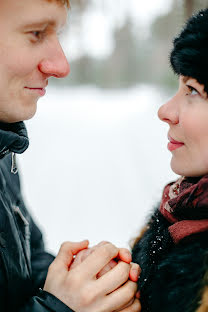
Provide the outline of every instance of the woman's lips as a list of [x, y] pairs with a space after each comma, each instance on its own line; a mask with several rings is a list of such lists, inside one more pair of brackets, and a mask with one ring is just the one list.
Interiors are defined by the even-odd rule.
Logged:
[[167, 148], [168, 146], [168, 150], [172, 151], [178, 148], [183, 146], [184, 144], [183, 142], [179, 142], [175, 140], [170, 136], [168, 136], [169, 142]]

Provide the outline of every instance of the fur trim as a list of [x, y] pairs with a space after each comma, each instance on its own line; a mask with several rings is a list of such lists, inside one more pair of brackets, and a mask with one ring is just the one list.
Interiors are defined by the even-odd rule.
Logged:
[[145, 233], [149, 228], [149, 226], [145, 225], [147, 226], [144, 226], [141, 230], [139, 234], [136, 238], [132, 239], [132, 241], [130, 243], [130, 247], [133, 248], [141, 239], [144, 235]]
[[208, 247], [207, 232], [203, 233], [199, 233], [185, 238], [179, 244], [175, 245], [172, 240], [169, 234], [168, 228], [170, 224], [160, 213], [157, 209], [148, 224], [149, 228], [147, 230], [134, 246], [132, 252], [132, 261], [138, 263], [141, 268], [141, 273], [138, 282], [138, 288], [141, 292], [140, 300], [142, 307], [142, 311], [147, 312], [208, 312], [207, 307], [208, 270]]
[[208, 312], [208, 286], [206, 287], [205, 288], [203, 292], [201, 304], [199, 308], [198, 308], [196, 312]]

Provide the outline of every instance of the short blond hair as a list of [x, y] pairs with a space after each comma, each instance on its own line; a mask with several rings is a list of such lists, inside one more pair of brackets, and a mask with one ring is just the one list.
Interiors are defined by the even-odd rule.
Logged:
[[56, 1], [56, 2], [64, 5], [68, 8], [70, 8], [70, 0], [45, 0], [49, 2]]

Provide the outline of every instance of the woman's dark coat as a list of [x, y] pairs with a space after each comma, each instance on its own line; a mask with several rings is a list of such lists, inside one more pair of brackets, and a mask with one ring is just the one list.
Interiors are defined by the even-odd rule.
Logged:
[[133, 261], [137, 263], [141, 266], [142, 272], [138, 282], [138, 286], [141, 291], [141, 298], [142, 312], [208, 312], [208, 232], [199, 233], [185, 238], [177, 244], [174, 244], [168, 230], [170, 224], [157, 209], [151, 218], [147, 226], [142, 232], [141, 236], [137, 240], [133, 248]]
[[36, 225], [25, 207], [21, 194], [19, 176], [11, 172], [16, 170], [15, 165], [12, 161], [12, 152], [21, 153], [28, 147], [28, 142], [27, 133], [24, 124], [22, 122], [14, 124], [4, 124], [0, 123], [0, 215], [0, 311], [5, 312], [46, 312], [50, 311], [63, 312], [70, 312], [71, 310], [54, 296], [40, 289], [44, 286], [48, 268], [54, 257], [45, 251], [41, 232]]

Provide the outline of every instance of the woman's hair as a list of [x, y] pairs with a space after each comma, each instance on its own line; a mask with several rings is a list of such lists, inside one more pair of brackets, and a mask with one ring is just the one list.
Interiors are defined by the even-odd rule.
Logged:
[[173, 44], [173, 48], [170, 55], [170, 62], [173, 70], [177, 75], [181, 75], [189, 77], [195, 78], [199, 83], [204, 85], [204, 89], [208, 94], [208, 9], [199, 11], [196, 15], [193, 15], [187, 22], [179, 35], [174, 39]]

